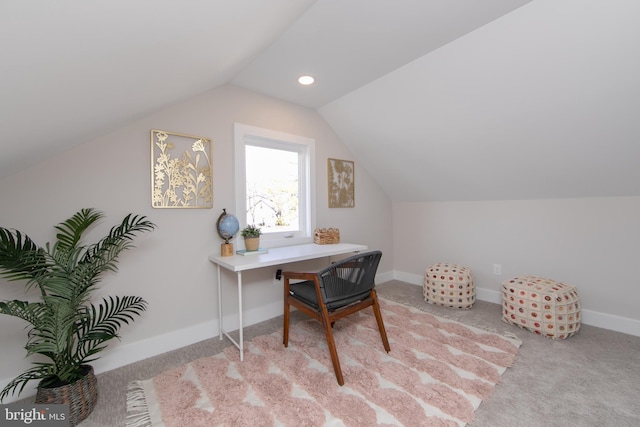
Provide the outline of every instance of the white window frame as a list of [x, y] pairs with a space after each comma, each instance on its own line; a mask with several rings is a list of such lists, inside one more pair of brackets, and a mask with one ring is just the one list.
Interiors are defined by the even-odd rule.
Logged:
[[[238, 123], [234, 123], [234, 177], [236, 217], [239, 221], [241, 231], [246, 225], [246, 168], [245, 149], [246, 145], [256, 145], [269, 148], [292, 149], [299, 153], [299, 206], [300, 230], [296, 232], [274, 232], [261, 235], [261, 247], [270, 248], [308, 243], [312, 243], [316, 220], [315, 191], [315, 140], [310, 138]], [[239, 238], [238, 243], [244, 244], [243, 240]]]

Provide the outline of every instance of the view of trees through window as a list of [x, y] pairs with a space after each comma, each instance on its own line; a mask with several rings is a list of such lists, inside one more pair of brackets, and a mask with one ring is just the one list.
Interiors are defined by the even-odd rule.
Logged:
[[247, 144], [245, 153], [246, 167], [246, 189], [247, 223], [259, 226], [263, 233], [295, 231], [299, 230], [299, 184], [298, 180], [299, 172], [298, 164], [299, 158], [298, 152], [252, 145]]

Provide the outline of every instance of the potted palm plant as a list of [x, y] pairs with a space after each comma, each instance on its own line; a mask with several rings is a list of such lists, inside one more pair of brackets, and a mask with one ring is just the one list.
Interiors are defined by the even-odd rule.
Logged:
[[260, 237], [262, 233], [260, 228], [259, 228], [254, 225], [248, 225], [241, 231], [241, 235], [244, 237], [245, 247], [247, 251], [255, 251], [259, 249], [259, 245]]
[[36, 287], [39, 298], [35, 301], [0, 301], [0, 313], [20, 318], [28, 322], [27, 356], [41, 355], [35, 365], [9, 382], [0, 393], [0, 402], [10, 394], [21, 393], [30, 380], [39, 381], [35, 403], [70, 403], [71, 426], [77, 424], [92, 411], [97, 399], [97, 384], [90, 362], [95, 361], [110, 339], [119, 338], [118, 331], [122, 325], [131, 322], [146, 309], [146, 300], [136, 296], [109, 296], [96, 303], [92, 302], [92, 293], [97, 287], [102, 273], [117, 270], [118, 255], [124, 250], [131, 248], [133, 238], [139, 233], [151, 231], [156, 227], [146, 217], [130, 214], [118, 225], [112, 227], [107, 235], [94, 244], [86, 245], [82, 243], [83, 234], [95, 223], [105, 216], [95, 209], [83, 209], [55, 227], [57, 231], [55, 243], [39, 246], [25, 234], [17, 230], [0, 227], [0, 275], [10, 281], [25, 281], [26, 291]]

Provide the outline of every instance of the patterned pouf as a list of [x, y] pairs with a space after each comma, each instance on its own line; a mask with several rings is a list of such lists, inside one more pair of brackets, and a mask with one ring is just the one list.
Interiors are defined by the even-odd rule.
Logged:
[[475, 286], [473, 282], [470, 269], [466, 267], [448, 263], [437, 263], [430, 266], [426, 271], [423, 284], [423, 294], [425, 302], [452, 308], [467, 309], [471, 308], [476, 299], [476, 295]]
[[525, 276], [503, 281], [503, 311], [502, 320], [541, 335], [554, 339], [565, 339], [575, 334], [580, 329], [581, 319], [581, 307], [579, 297], [575, 286], [557, 282], [552, 280], [533, 276]]

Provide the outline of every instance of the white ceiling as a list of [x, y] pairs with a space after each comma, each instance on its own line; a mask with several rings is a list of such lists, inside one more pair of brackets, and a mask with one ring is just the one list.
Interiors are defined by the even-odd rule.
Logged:
[[[302, 16], [281, 34], [273, 44], [259, 54], [252, 63], [237, 74], [231, 81], [235, 84], [312, 108], [318, 108], [480, 27], [531, 0], [319, 0]], [[310, 87], [301, 87], [295, 84], [297, 77], [302, 74], [310, 74], [316, 78], [316, 83]]]
[[[640, 128], [635, 117], [640, 109], [640, 54], [640, 33], [633, 17], [640, 14], [640, 2], [633, 0], [392, 0], [111, 0], [0, 1], [0, 120], [1, 140], [0, 177], [4, 177], [164, 107], [229, 82], [318, 110], [354, 154], [357, 166], [367, 169], [394, 201], [511, 199], [640, 195]], [[301, 88], [294, 80], [303, 72], [316, 76], [316, 85]]]
[[6, 176], [70, 148], [104, 134], [161, 108], [227, 83], [258, 54], [269, 45], [313, 4], [313, 0], [77, 0], [1, 0], [0, 6], [0, 127], [2, 131], [0, 167], [0, 176]]

